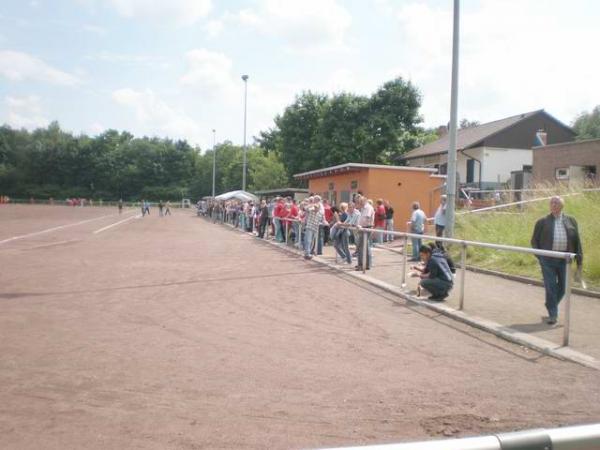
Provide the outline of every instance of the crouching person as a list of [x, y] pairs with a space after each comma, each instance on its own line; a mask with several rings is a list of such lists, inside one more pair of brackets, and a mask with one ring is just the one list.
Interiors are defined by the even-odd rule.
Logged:
[[419, 251], [421, 260], [424, 264], [424, 268], [420, 274], [420, 279], [419, 286], [428, 291], [431, 295], [428, 300], [439, 301], [443, 301], [448, 295], [453, 286], [453, 276], [447, 260], [443, 253], [439, 252], [432, 252], [431, 247], [423, 245]]

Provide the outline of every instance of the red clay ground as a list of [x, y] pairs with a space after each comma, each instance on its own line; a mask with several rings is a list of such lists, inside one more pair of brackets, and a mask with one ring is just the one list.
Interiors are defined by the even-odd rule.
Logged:
[[124, 218], [107, 209], [30, 206], [0, 206], [0, 240], [108, 214], [113, 216], [0, 245], [0, 448], [18, 449], [111, 448], [298, 448], [396, 442], [600, 421], [600, 373], [523, 349], [418, 308], [310, 262], [303, 261], [256, 240], [194, 217], [190, 211], [176, 211], [172, 217], [135, 219], [96, 235], [92, 232]]

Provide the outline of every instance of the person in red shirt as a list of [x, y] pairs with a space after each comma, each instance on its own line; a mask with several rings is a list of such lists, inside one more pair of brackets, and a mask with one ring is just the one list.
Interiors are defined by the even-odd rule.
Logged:
[[300, 232], [299, 213], [299, 209], [296, 201], [290, 198], [291, 204], [289, 218], [294, 219], [291, 223], [291, 227], [293, 231], [294, 235], [294, 241], [295, 245], [299, 247], [300, 243]]
[[281, 197], [277, 197], [273, 212], [273, 222], [274, 226], [275, 238], [279, 243], [284, 241], [283, 229], [283, 225], [281, 221], [282, 212], [284, 208], [284, 202]]
[[323, 236], [323, 244], [327, 244], [329, 240], [330, 228], [333, 222], [334, 217], [333, 212], [329, 203], [328, 199], [323, 199], [324, 219], [325, 222], [322, 228]]
[[[385, 230], [386, 217], [386, 213], [383, 199], [378, 199], [376, 202], [375, 217], [374, 226], [376, 229]], [[384, 233], [376, 233], [375, 239], [378, 244], [383, 244], [383, 237]]]

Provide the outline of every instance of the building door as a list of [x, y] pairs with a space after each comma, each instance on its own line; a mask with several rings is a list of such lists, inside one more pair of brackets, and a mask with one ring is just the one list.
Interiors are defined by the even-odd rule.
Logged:
[[469, 183], [473, 183], [474, 181], [474, 176], [475, 160], [471, 159], [467, 159], [467, 167], [466, 182]]

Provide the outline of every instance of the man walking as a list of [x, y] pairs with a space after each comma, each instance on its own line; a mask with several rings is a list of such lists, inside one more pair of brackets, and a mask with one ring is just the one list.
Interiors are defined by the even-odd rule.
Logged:
[[[575, 253], [578, 267], [582, 264], [583, 253], [577, 223], [575, 219], [562, 213], [564, 201], [560, 196], [553, 196], [550, 201], [550, 214], [538, 220], [535, 225], [531, 242], [532, 247], [538, 249]], [[538, 256], [543, 276], [545, 291], [545, 305], [549, 315], [547, 323], [553, 325], [557, 323], [558, 313], [558, 306], [564, 295], [565, 291], [567, 263], [565, 259]]]

